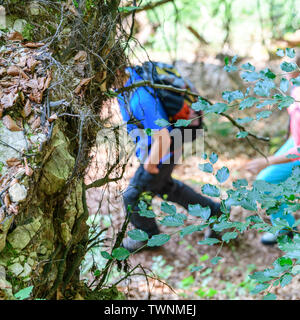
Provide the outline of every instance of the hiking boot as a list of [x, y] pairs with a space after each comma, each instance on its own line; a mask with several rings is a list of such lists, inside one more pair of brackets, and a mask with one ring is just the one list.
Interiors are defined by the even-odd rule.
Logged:
[[266, 234], [265, 232], [261, 238], [261, 243], [264, 245], [273, 245], [277, 243], [277, 241], [278, 235], [276, 235], [272, 233], [267, 232]]
[[[147, 245], [147, 241], [142, 241], [134, 240], [128, 237], [124, 238], [122, 243], [121, 246], [122, 247], [126, 249], [131, 253], [132, 253], [138, 250], [140, 251], [146, 248], [147, 248], [146, 243]], [[143, 249], [141, 249], [142, 247]]]
[[264, 234], [261, 238], [261, 243], [265, 245], [272, 245], [277, 244], [277, 241], [278, 237], [285, 235], [289, 235], [287, 236], [291, 238], [293, 237], [293, 232], [289, 231], [291, 232], [283, 233], [278, 233], [277, 235], [268, 232]]

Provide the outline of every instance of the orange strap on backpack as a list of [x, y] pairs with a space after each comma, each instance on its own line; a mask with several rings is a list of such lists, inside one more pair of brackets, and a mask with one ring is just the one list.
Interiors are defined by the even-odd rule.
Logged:
[[190, 107], [185, 101], [183, 105], [183, 106], [178, 113], [175, 114], [172, 118], [172, 119], [178, 121], [176, 120], [183, 119], [187, 120], [189, 119], [190, 111]]

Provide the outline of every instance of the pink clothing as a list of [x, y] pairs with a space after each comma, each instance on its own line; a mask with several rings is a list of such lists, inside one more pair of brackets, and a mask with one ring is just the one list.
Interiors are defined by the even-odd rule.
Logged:
[[[300, 148], [300, 104], [299, 102], [295, 102], [288, 108], [288, 112], [290, 117], [290, 133], [292, 138], [293, 138], [295, 145], [295, 147], [294, 147], [287, 152], [290, 154], [296, 154], [300, 156], [300, 152], [296, 149]], [[293, 88], [291, 92], [291, 96], [296, 100], [300, 101], [300, 96], [296, 96], [296, 88]], [[297, 159], [292, 159], [295, 161], [300, 159], [300, 158], [295, 158]], [[299, 88], [298, 91], [299, 93]]]

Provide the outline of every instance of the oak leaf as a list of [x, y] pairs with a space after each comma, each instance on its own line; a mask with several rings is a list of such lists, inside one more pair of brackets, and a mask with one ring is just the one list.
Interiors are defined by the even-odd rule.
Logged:
[[80, 51], [75, 55], [74, 60], [76, 62], [81, 62], [85, 61], [87, 57], [87, 53], [84, 51], [82, 50]]
[[11, 159], [7, 159], [6, 162], [9, 168], [10, 167], [16, 166], [21, 164], [21, 161], [19, 159], [15, 158], [9, 158]]
[[28, 43], [24, 44], [25, 47], [30, 48], [37, 48], [41, 47], [45, 45], [44, 43], [40, 43], [26, 42]]
[[22, 131], [22, 130], [16, 123], [9, 115], [7, 115], [3, 117], [2, 121], [5, 127], [11, 131]]
[[40, 117], [37, 117], [32, 124], [31, 127], [34, 131], [36, 129], [40, 126], [41, 123], [41, 121]]
[[12, 32], [7, 36], [8, 40], [17, 41], [22, 41], [24, 39], [21, 33], [20, 33], [16, 31]]

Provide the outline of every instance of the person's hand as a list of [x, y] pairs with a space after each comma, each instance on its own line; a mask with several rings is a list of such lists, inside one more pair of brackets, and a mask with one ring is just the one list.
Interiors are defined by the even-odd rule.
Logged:
[[153, 174], [158, 174], [159, 172], [159, 170], [156, 164], [146, 163], [144, 164], [144, 168], [148, 173]]
[[256, 174], [265, 168], [268, 164], [266, 160], [267, 159], [262, 158], [258, 158], [251, 161], [246, 164], [245, 169], [249, 171], [254, 174]]

